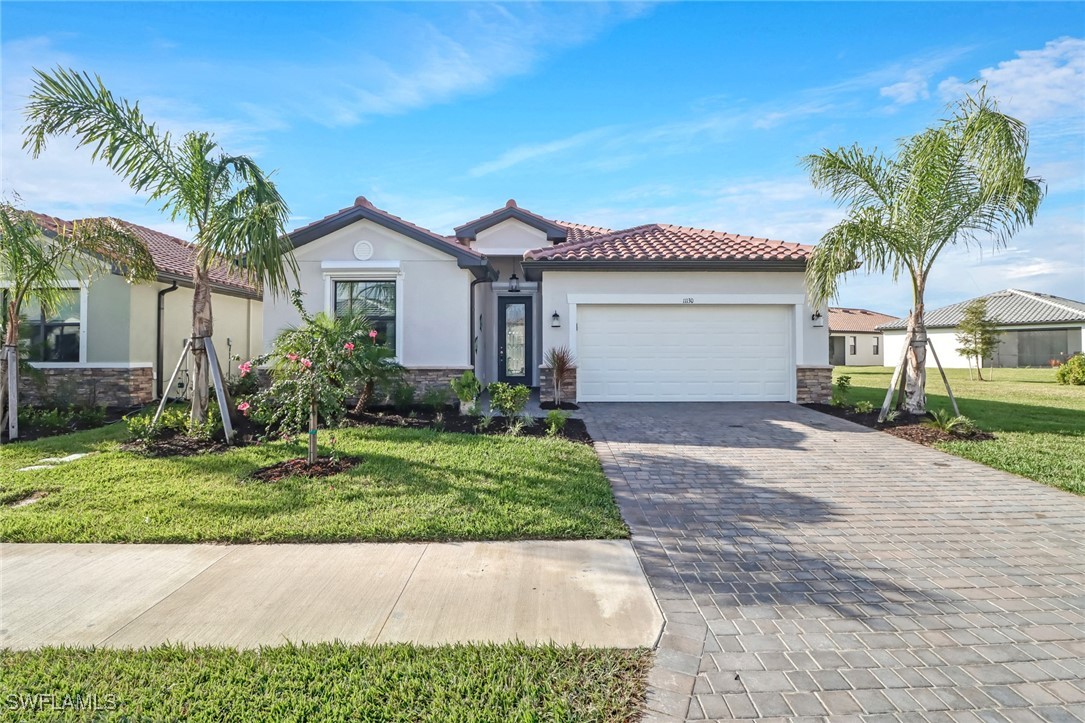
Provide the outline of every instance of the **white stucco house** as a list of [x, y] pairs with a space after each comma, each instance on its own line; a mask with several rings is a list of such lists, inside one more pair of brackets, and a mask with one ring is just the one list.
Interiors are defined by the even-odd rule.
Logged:
[[[1002, 333], [999, 346], [990, 359], [984, 361], [984, 366], [1005, 367], [1048, 367], [1054, 361], [1060, 362], [1085, 348], [1085, 303], [1043, 293], [1011, 289], [1007, 289], [979, 297], [987, 300], [987, 315]], [[943, 367], [951, 368], [968, 368], [969, 360], [958, 353], [957, 326], [963, 318], [965, 309], [975, 298], [966, 301], [927, 311], [924, 317], [928, 333]], [[885, 346], [885, 365], [893, 366], [899, 362], [905, 340], [907, 318], [881, 325]]]
[[[515, 202], [458, 227], [448, 236], [437, 234], [380, 209], [361, 196], [354, 204], [290, 234], [300, 271], [299, 283], [308, 311], [340, 312], [351, 309], [368, 314], [379, 330], [379, 342], [391, 345], [416, 387], [446, 386], [450, 378], [472, 368], [485, 383], [499, 380], [549, 389], [549, 370], [542, 366], [546, 349], [567, 345], [576, 357], [577, 371], [567, 395], [581, 401], [814, 401], [829, 397], [828, 332], [804, 293], [803, 273], [812, 247], [709, 230], [654, 224], [619, 230], [551, 220], [519, 207]], [[283, 327], [299, 321], [286, 296], [264, 298], [263, 336], [267, 345]]]
[[878, 329], [880, 325], [896, 321], [896, 317], [864, 309], [856, 308], [830, 307], [828, 315], [829, 325], [829, 362], [834, 366], [882, 366], [884, 355], [882, 332]]

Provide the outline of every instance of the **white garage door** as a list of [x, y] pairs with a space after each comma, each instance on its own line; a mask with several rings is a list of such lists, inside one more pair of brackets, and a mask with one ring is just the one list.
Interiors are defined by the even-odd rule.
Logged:
[[577, 308], [578, 399], [582, 401], [789, 401], [794, 367], [791, 343], [792, 307], [760, 305], [584, 305]]

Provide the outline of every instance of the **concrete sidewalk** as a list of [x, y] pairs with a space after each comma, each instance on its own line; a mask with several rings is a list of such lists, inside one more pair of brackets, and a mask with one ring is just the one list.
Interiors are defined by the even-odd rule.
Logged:
[[629, 541], [610, 541], [353, 544], [235, 545], [0, 544], [0, 647], [23, 649], [49, 645], [140, 647], [167, 642], [244, 647], [291, 642], [341, 641], [354, 643], [410, 642], [429, 645], [473, 641], [523, 641], [622, 647], [653, 646], [664, 622]]

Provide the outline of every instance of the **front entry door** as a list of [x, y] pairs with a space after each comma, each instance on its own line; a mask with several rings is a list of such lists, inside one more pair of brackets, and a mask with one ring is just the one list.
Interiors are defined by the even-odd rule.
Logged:
[[498, 380], [511, 384], [531, 385], [532, 335], [532, 299], [528, 297], [498, 297]]

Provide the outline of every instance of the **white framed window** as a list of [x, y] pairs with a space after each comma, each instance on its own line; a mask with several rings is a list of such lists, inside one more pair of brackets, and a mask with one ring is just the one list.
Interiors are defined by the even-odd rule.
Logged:
[[849, 355], [857, 355], [857, 336], [849, 336]]
[[[27, 355], [27, 360], [37, 366], [53, 364], [72, 364], [85, 363], [87, 358], [87, 318], [88, 292], [87, 287], [75, 281], [64, 281], [60, 301], [53, 309], [44, 308], [36, 299], [24, 300], [21, 307], [22, 326], [20, 333], [20, 346]], [[6, 315], [9, 291], [5, 288], [0, 288], [0, 306]]]
[[339, 271], [328, 271], [324, 274], [325, 286], [325, 312], [336, 316], [347, 313], [362, 313], [378, 332], [377, 343], [388, 345], [395, 353], [397, 361], [402, 364], [404, 335], [403, 294], [403, 278], [397, 265], [393, 268], [382, 263], [374, 268], [353, 267]]
[[333, 279], [334, 313], [336, 317], [351, 314], [364, 316], [378, 333], [376, 342], [398, 352], [396, 331], [397, 311], [397, 284], [395, 279], [382, 280], [368, 279]]
[[880, 339], [876, 335], [873, 339], [873, 354], [877, 356], [880, 352]]

